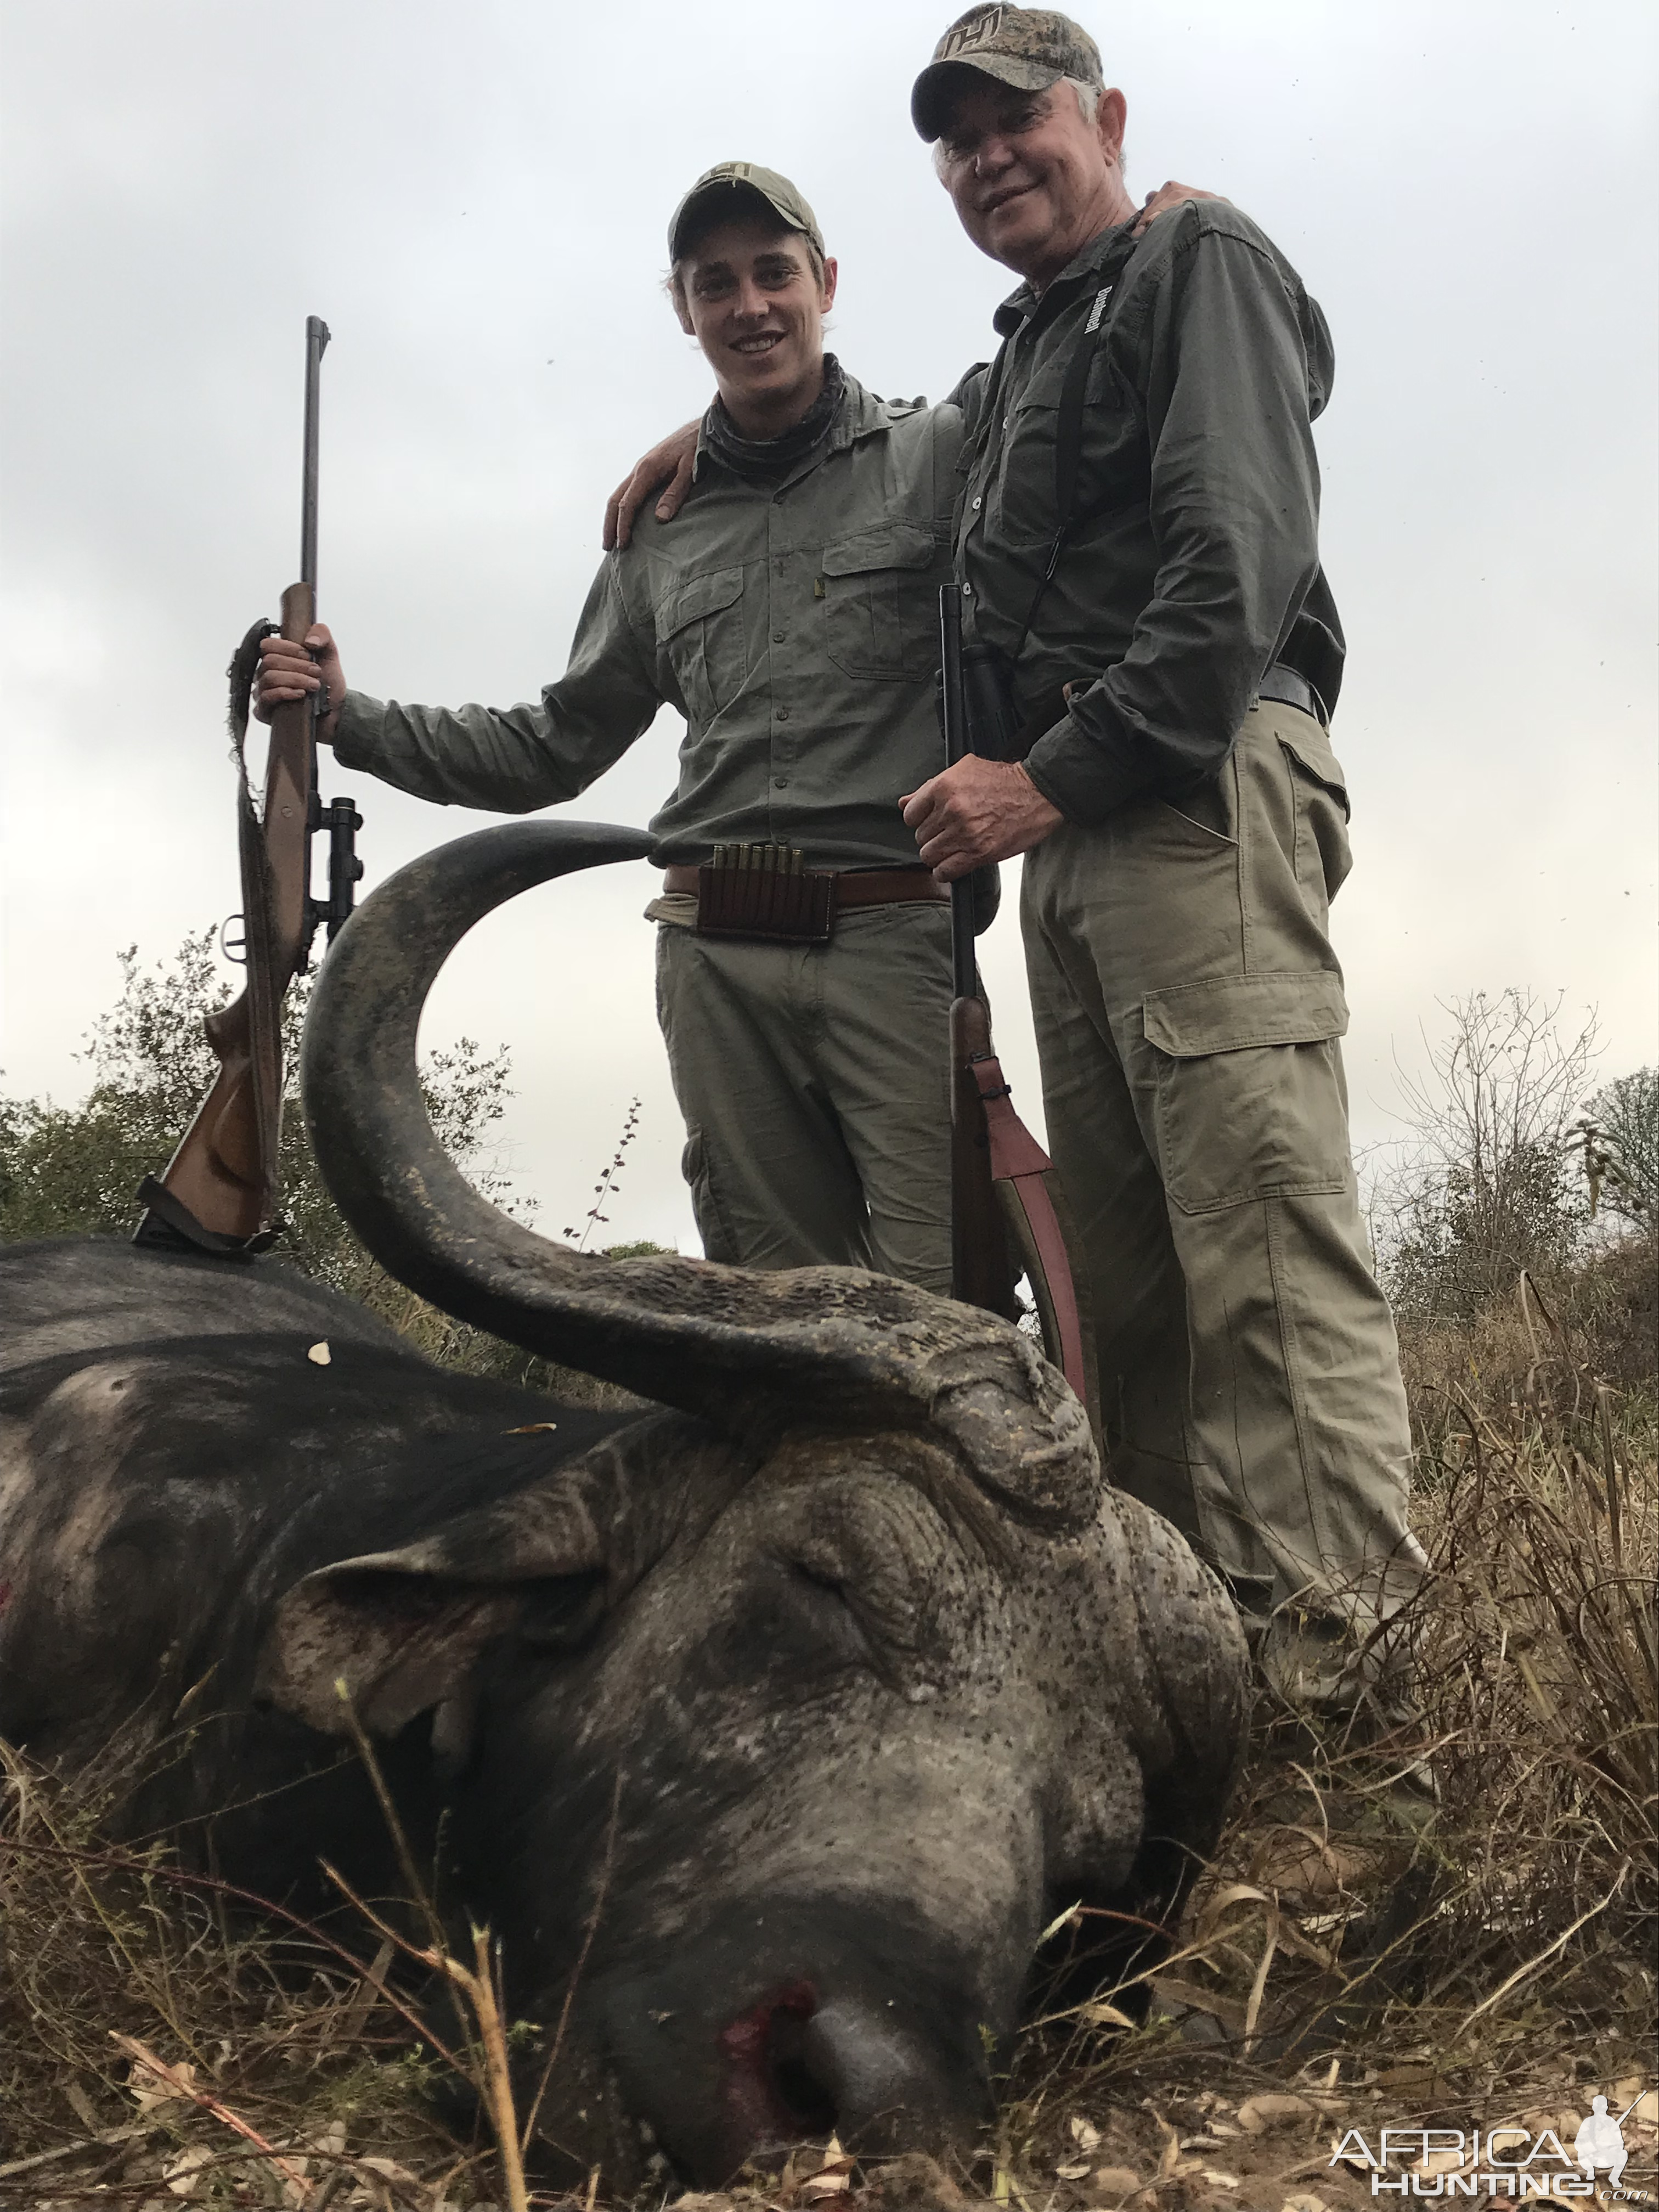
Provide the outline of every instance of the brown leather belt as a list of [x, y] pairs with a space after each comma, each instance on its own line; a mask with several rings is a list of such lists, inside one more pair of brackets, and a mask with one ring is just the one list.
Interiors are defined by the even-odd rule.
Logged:
[[[836, 910], [915, 902], [948, 903], [950, 893], [926, 868], [919, 867], [839, 872], [835, 874]], [[675, 864], [665, 869], [664, 889], [666, 893], [696, 895], [699, 890], [699, 869], [695, 866]]]

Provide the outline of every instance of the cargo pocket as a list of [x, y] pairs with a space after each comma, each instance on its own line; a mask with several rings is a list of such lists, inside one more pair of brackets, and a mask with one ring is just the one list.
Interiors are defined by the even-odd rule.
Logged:
[[824, 643], [828, 655], [844, 673], [866, 679], [892, 680], [929, 674], [938, 661], [938, 584], [945, 580], [944, 551], [929, 532], [916, 527], [883, 526], [827, 544], [823, 550], [821, 582], [824, 609]]
[[730, 1233], [717, 1198], [711, 1173], [707, 1140], [702, 1129], [688, 1122], [686, 1140], [682, 1153], [682, 1172], [688, 1188], [705, 1259], [714, 1263], [737, 1264], [738, 1249]]
[[1352, 857], [1347, 830], [1351, 812], [1345, 775], [1317, 722], [1304, 717], [1308, 734], [1292, 738], [1280, 731], [1278, 737], [1297, 794], [1294, 866], [1298, 884], [1312, 911], [1322, 918], [1350, 871]]
[[1143, 1003], [1144, 1034], [1155, 1066], [1157, 1136], [1163, 1180], [1169, 1197], [1185, 1213], [1210, 1212], [1264, 1197], [1334, 1193], [1345, 1188], [1350, 1170], [1347, 1122], [1337, 1041], [1347, 1029], [1347, 1011], [1340, 975], [1321, 970], [1217, 978], [1147, 995]]
[[665, 593], [656, 615], [659, 647], [669, 658], [690, 720], [696, 726], [706, 726], [738, 695], [745, 672], [747, 658], [741, 602], [744, 571], [738, 566], [709, 572], [689, 580]]

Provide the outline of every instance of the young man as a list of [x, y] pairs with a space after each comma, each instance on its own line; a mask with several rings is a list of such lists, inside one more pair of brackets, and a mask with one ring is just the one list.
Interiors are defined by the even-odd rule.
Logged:
[[[686, 511], [672, 527], [645, 521], [629, 550], [605, 560], [582, 613], [566, 672], [532, 706], [449, 709], [401, 705], [348, 690], [331, 633], [319, 625], [303, 648], [266, 640], [259, 711], [325, 681], [333, 703], [322, 731], [342, 762], [433, 801], [521, 812], [576, 797], [641, 734], [665, 701], [686, 718], [678, 787], [652, 822], [665, 890], [647, 911], [658, 924], [658, 1009], [687, 1133], [684, 1167], [707, 1256], [762, 1268], [836, 1263], [870, 1267], [945, 1294], [950, 1290], [948, 1014], [951, 994], [948, 896], [919, 860], [898, 805], [942, 760], [933, 692], [939, 585], [948, 578], [960, 412], [872, 396], [823, 350], [823, 324], [837, 279], [811, 208], [788, 179], [755, 165], [726, 161], [700, 177], [676, 210], [669, 231], [673, 306], [709, 362], [719, 394], [701, 423]], [[749, 865], [698, 872], [740, 848]]]

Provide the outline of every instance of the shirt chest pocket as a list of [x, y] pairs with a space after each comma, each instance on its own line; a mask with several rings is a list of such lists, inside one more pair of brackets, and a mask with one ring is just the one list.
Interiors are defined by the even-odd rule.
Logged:
[[[1076, 438], [1074, 490], [1070, 511], [1072, 531], [1081, 534], [1091, 522], [1129, 504], [1144, 505], [1150, 491], [1150, 453], [1138, 403], [1107, 355], [1098, 354], [1089, 363]], [[1057, 459], [1061, 418], [1060, 376], [1050, 373], [1034, 381], [1032, 389], [1011, 410], [1000, 487], [1000, 532], [1014, 546], [1050, 544], [1059, 523], [1060, 489]]]
[[863, 679], [891, 681], [928, 677], [938, 662], [938, 586], [944, 578], [940, 550], [931, 532], [918, 527], [887, 526], [839, 539], [823, 549], [821, 578], [825, 650], [830, 660], [845, 674]]
[[743, 602], [744, 569], [739, 566], [711, 571], [690, 579], [668, 590], [657, 610], [658, 648], [669, 659], [690, 722], [697, 729], [706, 726], [738, 696], [748, 667]]

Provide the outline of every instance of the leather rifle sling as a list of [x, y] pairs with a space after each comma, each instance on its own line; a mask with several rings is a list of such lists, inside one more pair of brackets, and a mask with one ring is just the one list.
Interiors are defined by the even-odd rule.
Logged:
[[246, 983], [238, 999], [206, 1016], [204, 1028], [220, 1063], [214, 1083], [161, 1176], [146, 1176], [137, 1194], [145, 1209], [134, 1241], [183, 1246], [224, 1257], [246, 1257], [266, 1248], [276, 1236], [283, 1085], [280, 1008], [295, 963], [295, 949], [282, 940], [267, 829], [254, 806], [245, 760], [251, 693], [260, 641], [275, 626], [263, 620], [251, 626], [229, 667], [230, 724], [238, 775], [237, 822]]
[[1053, 1164], [1013, 1110], [1010, 1090], [995, 1054], [975, 1055], [969, 1066], [984, 1109], [992, 1180], [1021, 1211], [1029, 1236], [1018, 1238], [1036, 1264], [1029, 1269], [1033, 1291], [1040, 1296], [1045, 1287], [1051, 1304], [1059, 1364], [1075, 1395], [1087, 1406], [1091, 1401], [1089, 1364], [1085, 1350], [1084, 1327], [1066, 1243], [1048, 1182]]

